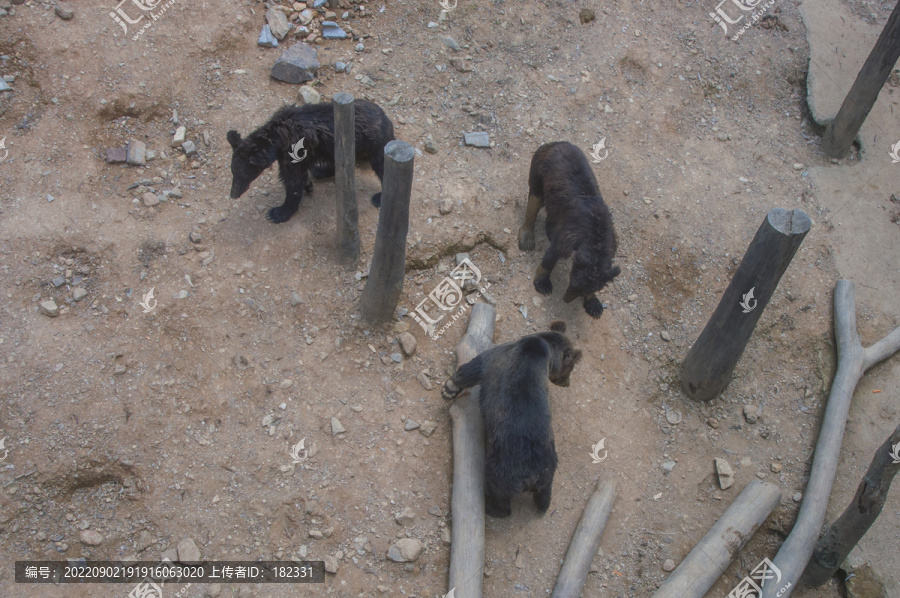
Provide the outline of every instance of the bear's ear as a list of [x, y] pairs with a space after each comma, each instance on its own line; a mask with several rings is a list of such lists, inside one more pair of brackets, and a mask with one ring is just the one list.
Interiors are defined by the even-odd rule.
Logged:
[[583, 355], [581, 350], [576, 350], [571, 353], [570, 358], [571, 362], [573, 366], [579, 362], [582, 358]]
[[237, 148], [241, 141], [241, 137], [239, 133], [235, 130], [231, 130], [227, 132], [227, 139], [232, 148]]
[[550, 326], [550, 330], [556, 332], [565, 333], [567, 328], [567, 327], [564, 321], [553, 321]]

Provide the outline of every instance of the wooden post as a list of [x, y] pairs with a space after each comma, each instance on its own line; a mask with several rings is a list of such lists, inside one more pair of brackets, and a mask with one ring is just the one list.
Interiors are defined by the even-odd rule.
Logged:
[[[816, 444], [813, 463], [797, 519], [789, 535], [779, 550], [773, 562], [782, 572], [781, 586], [790, 581], [791, 587], [778, 598], [788, 598], [796, 586], [814, 551], [816, 542], [823, 525], [827, 506], [837, 468], [845, 425], [855, 387], [866, 370], [895, 353], [900, 347], [900, 326], [867, 349], [862, 347], [857, 333], [854, 283], [847, 280], [838, 280], [834, 295], [834, 325], [838, 356], [838, 366], [829, 396], [819, 436]], [[777, 588], [770, 590], [768, 585], [763, 588], [762, 598], [776, 598]]]
[[900, 56], [900, 1], [897, 2], [881, 34], [875, 44], [835, 117], [828, 125], [822, 139], [822, 150], [831, 157], [840, 159], [846, 155], [875, 102], [891, 71]]
[[363, 317], [369, 321], [388, 321], [396, 308], [403, 286], [405, 271], [406, 242], [409, 225], [409, 204], [412, 186], [415, 150], [408, 142], [393, 140], [384, 147], [385, 164], [381, 206], [372, 260], [366, 285], [361, 297], [361, 309]]
[[360, 251], [360, 242], [358, 226], [358, 206], [355, 176], [355, 111], [354, 98], [350, 93], [340, 92], [332, 98], [335, 122], [335, 182], [337, 190], [336, 212], [337, 246], [341, 263], [347, 267], [354, 267], [358, 262]]
[[755, 478], [746, 487], [732, 504], [682, 562], [668, 577], [653, 596], [653, 598], [703, 598], [712, 586], [781, 500], [782, 493], [778, 486]]
[[900, 447], [900, 424], [891, 436], [879, 447], [866, 473], [858, 487], [855, 497], [842, 514], [820, 538], [812, 557], [801, 578], [801, 583], [815, 587], [821, 585], [829, 580], [875, 521], [882, 510], [893, 479], [900, 469], [900, 455], [895, 463], [892, 454], [894, 445]]
[[[454, 590], [456, 598], [481, 598], [485, 549], [484, 536], [484, 457], [483, 428], [478, 399], [480, 385], [464, 391], [455, 399], [450, 411], [453, 424], [453, 481], [451, 507], [452, 519], [449, 585], [448, 591]], [[496, 310], [488, 304], [477, 303], [473, 306], [467, 332], [456, 348], [458, 367], [469, 361], [482, 352], [491, 347], [496, 316]]]
[[685, 394], [698, 401], [708, 401], [723, 391], [730, 381], [734, 370], [756, 325], [780, 280], [811, 226], [811, 220], [805, 212], [799, 209], [791, 210], [777, 208], [770, 211], [759, 228], [733, 278], [711, 318], [684, 360], [682, 372], [682, 388]]
[[551, 598], [578, 598], [586, 580], [593, 558], [597, 553], [601, 538], [616, 498], [616, 482], [612, 479], [601, 478], [595, 491], [585, 509], [573, 536], [563, 565], [556, 582]]

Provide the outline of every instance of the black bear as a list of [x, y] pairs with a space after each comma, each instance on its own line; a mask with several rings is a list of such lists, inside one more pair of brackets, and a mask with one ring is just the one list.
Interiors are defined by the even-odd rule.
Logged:
[[536, 508], [543, 514], [550, 506], [553, 477], [557, 466], [557, 456], [551, 424], [548, 380], [559, 386], [568, 387], [571, 372], [582, 356], [565, 335], [565, 322], [558, 321], [551, 324], [550, 331], [529, 335], [487, 350], [459, 368], [442, 389], [442, 396], [449, 401], [453, 399], [465, 388], [481, 384], [479, 397], [485, 437], [485, 512], [492, 517], [508, 517], [511, 513], [510, 502], [512, 497], [522, 492], [532, 492]]
[[[309, 176], [310, 169], [316, 178], [334, 177], [334, 110], [331, 102], [299, 106], [291, 105], [279, 109], [268, 122], [242, 139], [238, 131], [228, 131], [227, 138], [233, 150], [231, 169], [233, 178], [230, 196], [234, 199], [240, 197], [257, 177], [277, 160], [279, 165], [279, 176], [286, 188], [284, 205], [269, 209], [266, 217], [273, 223], [287, 222], [298, 209], [304, 190], [312, 192], [312, 182]], [[355, 146], [357, 159], [367, 159], [381, 182], [383, 178], [385, 144], [394, 139], [394, 125], [380, 107], [369, 101], [355, 99]], [[372, 196], [371, 201], [376, 207], [380, 206], [381, 196], [380, 192]]]
[[620, 268], [611, 264], [617, 249], [617, 241], [611, 214], [600, 193], [597, 182], [586, 157], [580, 149], [568, 142], [554, 142], [540, 146], [533, 156], [529, 177], [529, 196], [524, 223], [519, 232], [519, 249], [530, 250], [535, 248], [534, 227], [540, 207], [546, 207], [546, 232], [551, 242], [535, 274], [534, 287], [540, 294], [549, 295], [552, 291], [550, 275], [558, 260], [574, 255], [568, 288], [562, 298], [567, 303], [582, 296], [585, 311], [594, 318], [600, 318], [604, 308], [595, 293], [601, 290], [621, 272]]

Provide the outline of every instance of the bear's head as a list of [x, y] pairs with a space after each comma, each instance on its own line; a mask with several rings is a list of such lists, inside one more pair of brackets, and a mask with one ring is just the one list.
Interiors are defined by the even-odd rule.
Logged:
[[275, 146], [266, 137], [249, 137], [243, 140], [237, 131], [232, 130], [227, 132], [227, 139], [233, 150], [231, 169], [233, 178], [230, 196], [233, 200], [240, 197], [249, 187], [252, 182], [267, 168], [275, 161], [277, 154]]
[[579, 248], [575, 253], [571, 270], [569, 285], [564, 294], [563, 301], [568, 303], [579, 297], [588, 297], [601, 290], [617, 276], [621, 273], [620, 267], [612, 265], [611, 257], [600, 255], [595, 251]]
[[552, 356], [550, 366], [549, 379], [555, 386], [568, 387], [570, 383], [570, 375], [576, 364], [582, 359], [582, 352], [574, 347], [569, 339], [565, 336], [566, 324], [562, 321], [555, 321], [550, 325], [550, 330], [557, 333], [551, 346]]

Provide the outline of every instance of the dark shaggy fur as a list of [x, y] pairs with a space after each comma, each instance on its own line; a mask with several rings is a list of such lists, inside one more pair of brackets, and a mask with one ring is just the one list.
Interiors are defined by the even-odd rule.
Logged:
[[[231, 198], [239, 198], [260, 174], [276, 161], [279, 165], [279, 175], [285, 187], [286, 193], [283, 205], [270, 209], [266, 216], [273, 223], [286, 222], [298, 209], [304, 190], [313, 191], [309, 174], [311, 168], [316, 179], [334, 176], [334, 149], [335, 141], [333, 105], [329, 102], [298, 107], [289, 105], [278, 110], [268, 122], [242, 139], [238, 131], [228, 131], [227, 138], [233, 150], [231, 169], [233, 176]], [[395, 137], [393, 124], [380, 107], [366, 100], [355, 100], [355, 139], [357, 159], [368, 159], [379, 180], [383, 180], [384, 146]], [[289, 155], [293, 145], [302, 138], [307, 156], [302, 161], [294, 163]], [[380, 206], [381, 192], [372, 196], [371, 201], [376, 207]]]
[[522, 492], [532, 492], [536, 508], [543, 514], [550, 506], [553, 477], [558, 463], [551, 423], [548, 380], [559, 386], [568, 386], [570, 374], [582, 355], [564, 334], [566, 327], [564, 322], [553, 322], [551, 331], [525, 336], [518, 340], [491, 348], [459, 368], [442, 389], [442, 397], [452, 400], [465, 388], [481, 384], [479, 396], [485, 436], [485, 512], [492, 517], [507, 517], [511, 514], [510, 502], [512, 497]]
[[567, 303], [582, 296], [585, 311], [594, 318], [600, 318], [604, 306], [595, 295], [621, 272], [619, 267], [611, 264], [617, 249], [617, 241], [610, 212], [603, 200], [595, 177], [584, 153], [569, 142], [556, 142], [542, 145], [533, 155], [529, 178], [529, 197], [524, 223], [519, 232], [519, 247], [523, 250], [531, 250], [535, 248], [534, 227], [538, 212], [542, 206], [546, 208], [546, 232], [550, 240], [550, 246], [535, 274], [534, 287], [540, 294], [549, 295], [552, 291], [550, 275], [558, 260], [574, 255], [569, 285], [562, 298]]

